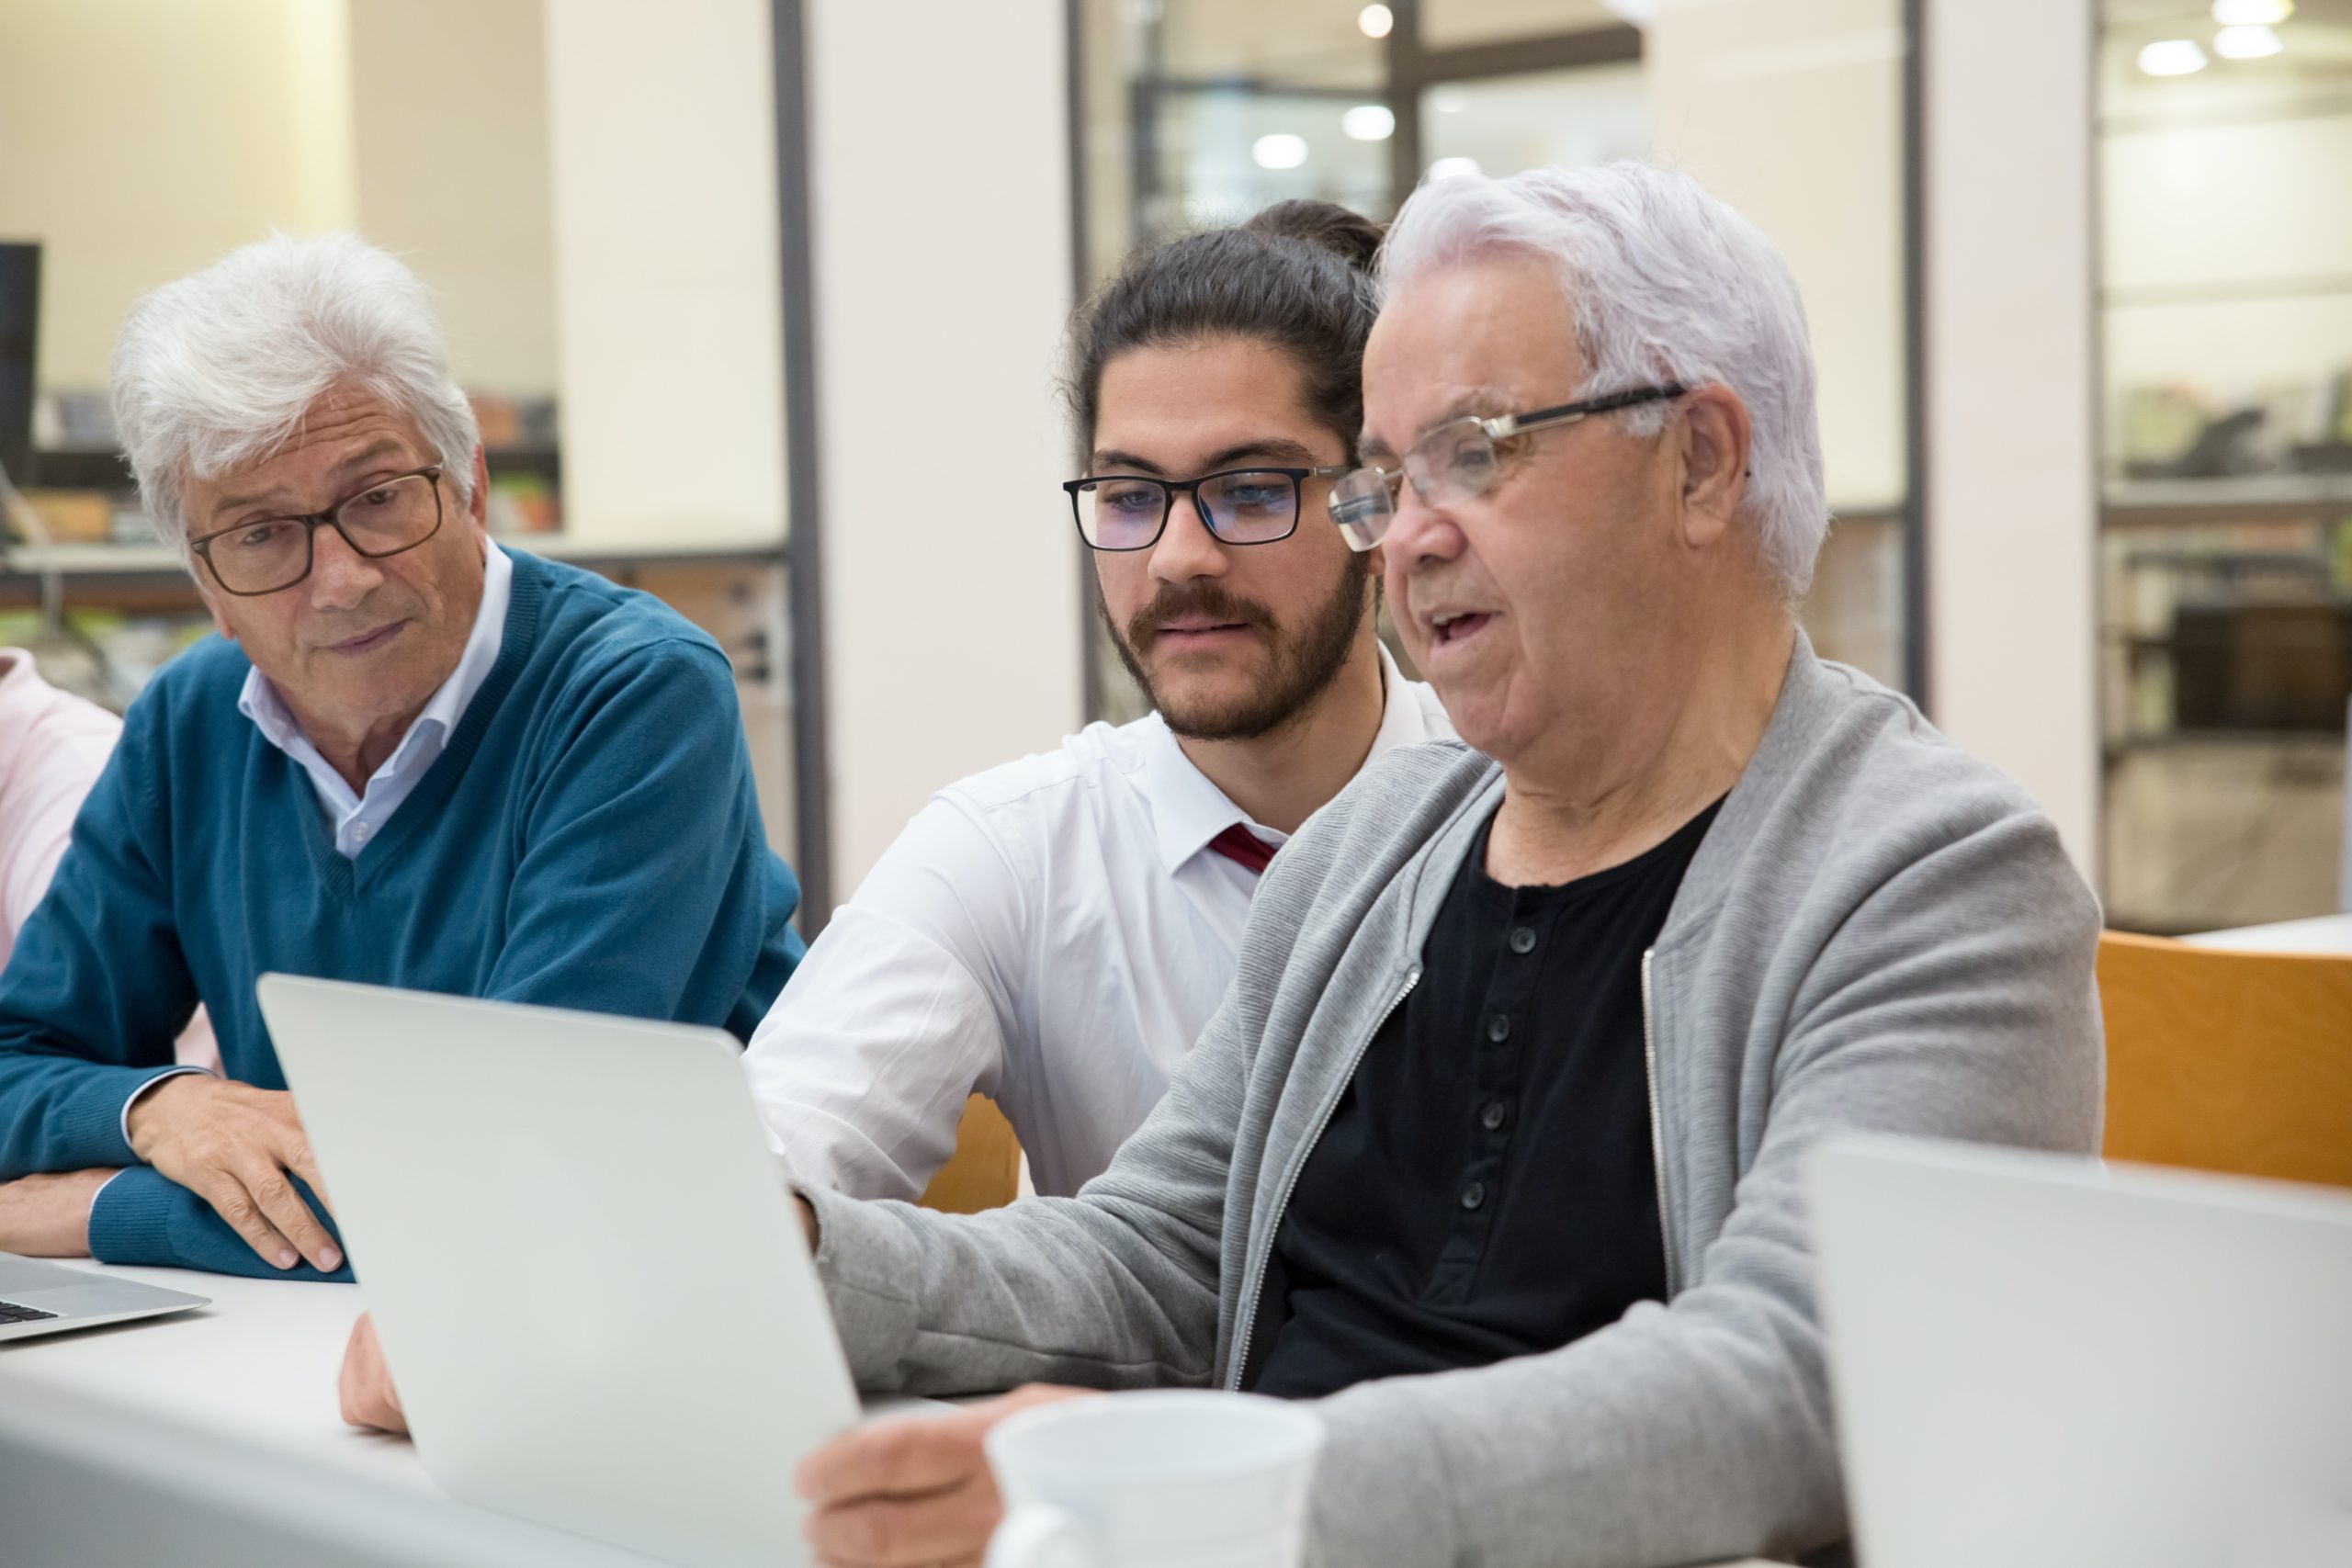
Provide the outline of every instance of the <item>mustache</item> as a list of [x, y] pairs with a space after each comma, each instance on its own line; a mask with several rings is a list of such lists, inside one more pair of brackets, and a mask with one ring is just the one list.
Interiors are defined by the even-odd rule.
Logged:
[[1172, 619], [1192, 616], [1238, 623], [1264, 635], [1274, 630], [1274, 617], [1264, 606], [1234, 595], [1214, 581], [1199, 580], [1183, 584], [1164, 583], [1153, 600], [1129, 618], [1125, 627], [1127, 646], [1140, 652]]

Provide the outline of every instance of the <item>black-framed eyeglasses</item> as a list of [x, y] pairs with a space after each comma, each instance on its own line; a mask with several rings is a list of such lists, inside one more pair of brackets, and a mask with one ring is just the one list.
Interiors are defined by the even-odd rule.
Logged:
[[1409, 479], [1423, 500], [1435, 506], [1475, 497], [1491, 485], [1498, 470], [1497, 446], [1543, 429], [1566, 425], [1594, 415], [1681, 397], [1689, 389], [1677, 383], [1615, 393], [1524, 413], [1487, 418], [1469, 416], [1437, 425], [1414, 441], [1396, 469], [1367, 465], [1348, 472], [1334, 485], [1329, 501], [1329, 513], [1353, 550], [1365, 551], [1377, 546], [1389, 529], [1403, 480]]
[[1163, 534], [1177, 492], [1191, 492], [1200, 519], [1214, 536], [1227, 545], [1269, 544], [1289, 537], [1297, 528], [1302, 484], [1308, 479], [1335, 477], [1349, 471], [1345, 464], [1313, 468], [1255, 468], [1224, 470], [1181, 481], [1127, 475], [1089, 476], [1063, 482], [1080, 536], [1091, 548], [1102, 551], [1136, 551], [1154, 546]]
[[444, 514], [437, 481], [445, 469], [436, 465], [371, 482], [322, 513], [263, 517], [190, 540], [189, 550], [204, 562], [221, 590], [235, 596], [262, 596], [295, 586], [312, 571], [315, 531], [331, 525], [357, 555], [377, 560], [417, 547], [437, 534]]

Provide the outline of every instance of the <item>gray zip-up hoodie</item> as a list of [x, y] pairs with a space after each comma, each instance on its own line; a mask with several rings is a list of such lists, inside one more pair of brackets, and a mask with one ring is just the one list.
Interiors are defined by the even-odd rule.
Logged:
[[[1642, 974], [1647, 1066], [1670, 1296], [1561, 1349], [1472, 1371], [1373, 1382], [1322, 1402], [1330, 1435], [1315, 1491], [1317, 1563], [1623, 1568], [1811, 1551], [1847, 1532], [1800, 1176], [1801, 1152], [1835, 1129], [1882, 1129], [2089, 1154], [2098, 1147], [2104, 1066], [2092, 969], [2100, 913], [2044, 816], [2013, 782], [1944, 741], [1906, 700], [1847, 668], [1817, 660], [1800, 634], [1769, 730], [1695, 856]], [[1278, 1302], [1259, 1299], [1270, 1249], [1299, 1172], [1378, 1026], [1419, 980], [1422, 944], [1452, 879], [1504, 790], [1498, 765], [1455, 742], [1394, 751], [1371, 767], [1283, 849], [1259, 890], [1232, 988], [1159, 1105], [1103, 1174], [1071, 1200], [1036, 1200], [968, 1218], [808, 1191], [822, 1226], [818, 1258], [850, 1364], [871, 1391], [945, 1393], [1047, 1381], [1112, 1387], [1238, 1382]]]

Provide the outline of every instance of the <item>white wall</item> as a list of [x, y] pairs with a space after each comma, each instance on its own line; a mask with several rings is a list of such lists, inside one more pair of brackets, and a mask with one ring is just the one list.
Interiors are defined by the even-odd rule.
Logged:
[[103, 389], [113, 339], [133, 299], [278, 227], [302, 231], [350, 226], [356, 212], [343, 6], [309, 0], [8, 0], [0, 6], [0, 238], [44, 243], [40, 378], [44, 389]]
[[874, 5], [868, 0], [811, 0], [808, 9], [812, 222], [835, 894], [844, 897], [933, 789], [967, 773], [1055, 745], [1081, 716], [1076, 538], [1059, 490], [1071, 457], [1054, 371], [1072, 292], [1063, 10], [1054, 0]]
[[[649, 548], [779, 541], [786, 530], [780, 288], [771, 39], [765, 0], [544, 0], [566, 533], [573, 543]], [[905, 116], [910, 99], [878, 93], [892, 114]]]
[[1896, 0], [1661, 0], [1646, 30], [1643, 68], [1651, 97], [1656, 158], [1691, 174], [1758, 224], [1787, 261], [1805, 299], [1819, 376], [1820, 420], [1830, 504], [1841, 512], [1886, 508], [1900, 502], [1905, 490], [1903, 321], [1901, 11]]
[[2013, 773], [2047, 808], [2077, 862], [2089, 869], [2098, 841], [2095, 394], [2091, 173], [2093, 0], [1973, 0], [1926, 6], [1928, 527], [1932, 717], [1953, 739]]
[[[432, 286], [458, 377], [469, 390], [546, 396], [557, 384], [548, 116], [541, 0], [349, 0], [350, 74], [358, 226], [370, 239], [401, 255]], [[321, 5], [311, 9], [330, 16], [341, 7]]]
[[546, 117], [539, 0], [10, 0], [0, 7], [0, 239], [40, 239], [45, 248], [40, 380], [46, 390], [103, 389], [112, 339], [134, 298], [269, 232], [356, 229], [402, 255], [434, 288], [461, 382], [486, 390], [546, 394], [556, 384]]

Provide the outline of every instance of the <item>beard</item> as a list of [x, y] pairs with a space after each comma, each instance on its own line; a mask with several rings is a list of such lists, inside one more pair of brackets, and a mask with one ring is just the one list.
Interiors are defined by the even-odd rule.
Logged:
[[[1304, 714], [1339, 677], [1368, 611], [1365, 587], [1370, 576], [1369, 557], [1351, 554], [1333, 592], [1311, 609], [1296, 631], [1284, 631], [1263, 606], [1232, 595], [1212, 580], [1197, 580], [1185, 585], [1163, 584], [1157, 597], [1120, 628], [1114, 621], [1098, 588], [1095, 606], [1125, 669], [1176, 736], [1204, 741], [1250, 740], [1272, 733]], [[1242, 624], [1271, 649], [1271, 667], [1257, 689], [1228, 700], [1193, 700], [1162, 692], [1139, 656], [1169, 620], [1193, 615]]]

